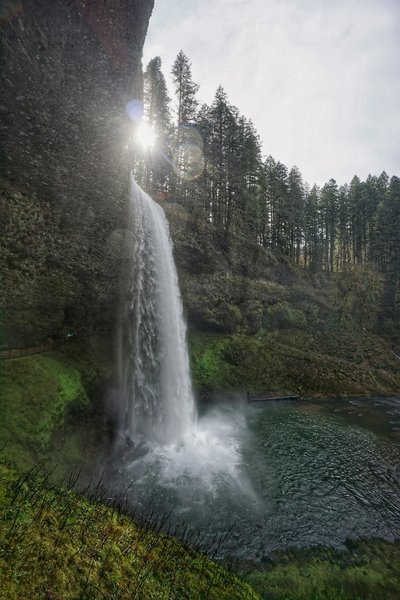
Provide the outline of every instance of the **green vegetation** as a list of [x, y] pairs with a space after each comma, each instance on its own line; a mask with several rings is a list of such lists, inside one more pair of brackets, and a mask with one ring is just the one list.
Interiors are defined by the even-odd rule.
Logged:
[[125, 599], [206, 600], [256, 600], [260, 597], [247, 585], [206, 557], [181, 543], [177, 539], [148, 528], [145, 523], [136, 523], [116, 510], [101, 503], [96, 497], [105, 493], [99, 488], [87, 498], [79, 497], [64, 486], [51, 484], [48, 478], [33, 469], [22, 476], [1, 463], [0, 468], [0, 509], [4, 517], [0, 522], [0, 599], [19, 600], [23, 598], [41, 598], [67, 600]]
[[316, 600], [396, 600], [400, 595], [400, 544], [379, 540], [348, 542], [346, 551], [326, 549], [295, 550], [272, 555], [268, 565], [250, 564], [240, 568], [244, 583], [230, 572], [176, 539], [149, 528], [145, 520], [135, 522], [120, 513], [117, 507], [106, 506], [100, 501], [106, 491], [99, 486], [85, 497], [78, 496], [61, 484], [56, 485], [36, 469], [20, 474], [6, 464], [0, 463], [0, 509], [3, 517], [0, 523], [0, 597], [9, 600], [32, 597], [55, 598], [64, 600], [129, 599], [145, 600], [150, 598], [209, 600], [215, 599]]
[[327, 549], [300, 550], [274, 556], [272, 564], [267, 567], [249, 572], [245, 578], [260, 594], [266, 600], [374, 600], [381, 598], [387, 600], [397, 600], [400, 596], [400, 543], [394, 544], [380, 540], [349, 542], [347, 551], [338, 551]]
[[72, 343], [57, 351], [34, 355], [22, 358], [2, 361], [0, 375], [1, 402], [0, 447], [2, 455], [11, 460], [20, 468], [45, 460], [51, 463], [54, 457], [53, 452], [57, 446], [59, 460], [65, 449], [64, 460], [80, 466], [84, 458], [83, 452], [89, 433], [80, 436], [74, 434], [73, 420], [82, 428], [92, 410], [91, 398], [97, 394], [111, 372], [110, 366], [100, 347], [90, 348], [82, 344]]
[[[299, 318], [305, 319], [305, 312], [295, 308], [283, 311], [278, 306], [277, 314], [286, 318], [286, 328], [260, 331], [256, 336], [243, 333], [230, 335], [190, 332], [189, 345], [194, 386], [199, 390], [221, 391], [225, 390], [293, 392], [305, 396], [374, 395], [396, 395], [400, 384], [398, 360], [390, 352], [385, 344], [375, 336], [366, 334], [354, 321], [345, 321], [334, 315], [314, 327], [300, 328]], [[290, 325], [290, 318], [297, 320], [297, 329]]]
[[192, 381], [195, 387], [201, 389], [224, 389], [227, 380], [229, 376], [229, 365], [224, 362], [223, 357], [223, 350], [229, 340], [226, 336], [220, 335], [203, 334], [191, 333], [189, 339], [189, 349], [191, 360]]
[[284, 302], [282, 303], [277, 303], [273, 305], [267, 310], [267, 314], [264, 320], [267, 327], [272, 329], [281, 328], [288, 328], [292, 327], [305, 328], [307, 324], [307, 320], [303, 311], [299, 308], [288, 302]]
[[230, 336], [191, 333], [189, 340], [189, 347], [191, 358], [193, 380], [195, 388], [214, 391], [233, 390], [239, 391], [282, 390], [288, 382], [293, 383], [286, 375], [280, 364], [280, 360], [272, 357], [264, 338], [260, 336], [251, 336], [244, 334], [238, 334]]
[[[170, 197], [204, 222], [212, 225], [219, 247], [223, 247], [228, 238], [225, 234], [235, 234], [268, 251], [281, 263], [298, 267], [309, 273], [343, 274], [351, 289], [363, 279], [356, 272], [357, 268], [369, 271], [372, 294], [366, 294], [373, 303], [372, 316], [378, 313], [399, 322], [400, 247], [397, 234], [400, 223], [400, 177], [390, 177], [384, 171], [378, 176], [369, 175], [364, 182], [355, 175], [350, 183], [339, 186], [333, 178], [321, 187], [307, 185], [296, 165], [290, 169], [269, 155], [265, 160], [259, 137], [252, 121], [243, 116], [230, 102], [224, 90], [219, 86], [210, 105], [199, 105], [196, 96], [199, 86], [193, 81], [190, 60], [180, 50], [172, 70], [177, 111], [172, 108], [159, 56], [150, 61], [145, 74], [146, 87], [145, 102], [147, 115], [152, 126], [159, 135], [159, 143], [175, 169], [166, 170], [155, 160], [138, 160], [135, 168], [138, 179], [151, 195], [164, 199]], [[371, 322], [370, 315], [359, 306], [353, 306], [363, 321]]]

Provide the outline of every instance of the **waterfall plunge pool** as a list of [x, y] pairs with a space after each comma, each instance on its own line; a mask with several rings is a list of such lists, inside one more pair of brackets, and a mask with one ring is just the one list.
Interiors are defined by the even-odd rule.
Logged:
[[216, 556], [240, 559], [261, 560], [274, 550], [322, 545], [341, 547], [347, 538], [380, 537], [392, 540], [400, 537], [400, 399], [372, 399], [316, 400], [308, 402], [276, 401], [249, 405], [237, 403], [219, 405], [202, 411], [195, 425], [179, 443], [163, 445], [152, 442], [141, 448], [139, 457], [134, 449], [127, 451], [114, 467], [114, 484], [125, 490], [129, 484], [128, 501], [139, 512], [152, 512], [160, 518], [169, 515], [166, 526], [182, 532], [189, 526], [194, 540], [197, 536], [203, 548], [212, 551], [224, 539]]
[[121, 309], [118, 361], [119, 391], [117, 395], [118, 433], [115, 445], [116, 458], [108, 482], [123, 495], [136, 512], [153, 515], [168, 528], [185, 537], [188, 527], [197, 545], [221, 558], [261, 560], [273, 551], [295, 546], [341, 546], [348, 537], [383, 537], [391, 539], [400, 537], [400, 452], [398, 435], [400, 427], [400, 399], [301, 402], [276, 401], [251, 405], [234, 402], [197, 412], [192, 392], [182, 305], [168, 224], [163, 211], [137, 184], [131, 176], [130, 215], [135, 244], [132, 250], [132, 269], [127, 279], [126, 300]]

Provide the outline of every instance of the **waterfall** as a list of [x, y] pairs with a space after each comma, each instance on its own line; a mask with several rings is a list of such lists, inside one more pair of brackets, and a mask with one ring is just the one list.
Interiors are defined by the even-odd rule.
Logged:
[[[164, 212], [136, 183], [131, 177], [131, 223], [126, 235], [129, 248], [123, 248], [122, 258], [129, 258], [126, 264], [126, 282], [120, 320], [118, 418], [118, 437], [109, 474], [109, 485], [135, 509], [146, 511], [151, 507], [162, 521], [169, 514], [168, 525], [181, 526], [183, 517], [200, 529], [206, 530], [210, 522], [216, 523], [229, 517], [237, 502], [245, 504], [246, 510], [255, 497], [251, 483], [242, 472], [242, 446], [247, 443], [246, 421], [243, 414], [232, 406], [214, 407], [197, 419], [191, 384], [186, 339], [186, 329], [182, 313], [182, 306], [168, 225]], [[220, 511], [216, 510], [215, 500], [220, 497], [229, 498]], [[215, 527], [211, 537], [215, 541]]]
[[124, 312], [121, 324], [119, 406], [119, 441], [135, 443], [154, 442], [165, 444], [176, 442], [183, 438], [194, 425], [196, 416], [190, 376], [189, 363], [186, 341], [186, 328], [183, 318], [182, 305], [168, 224], [163, 210], [137, 185], [132, 174], [130, 197], [134, 236], [133, 265], [129, 286], [129, 302]]

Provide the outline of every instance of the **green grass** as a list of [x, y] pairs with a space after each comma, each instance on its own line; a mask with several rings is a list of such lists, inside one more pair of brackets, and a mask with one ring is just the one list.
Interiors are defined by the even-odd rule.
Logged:
[[174, 538], [148, 528], [145, 524], [136, 523], [116, 510], [94, 499], [79, 497], [64, 486], [51, 484], [49, 479], [34, 470], [22, 475], [1, 463], [0, 468], [0, 510], [3, 516], [0, 522], [0, 599], [11, 600], [44, 598], [62, 600], [106, 599], [111, 600], [148, 600], [152, 599], [179, 600], [187, 599], [194, 600], [256, 600], [260, 597], [235, 576], [206, 557]]
[[266, 600], [398, 600], [400, 596], [400, 543], [394, 544], [380, 540], [351, 542], [349, 550], [341, 552], [327, 549], [302, 551], [299, 550], [288, 554], [275, 556], [276, 562], [262, 570], [253, 571], [247, 574], [246, 579], [259, 593]]

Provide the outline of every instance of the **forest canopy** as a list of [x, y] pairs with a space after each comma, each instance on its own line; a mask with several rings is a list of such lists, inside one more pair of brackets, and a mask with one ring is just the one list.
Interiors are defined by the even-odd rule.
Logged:
[[400, 179], [394, 175], [391, 180], [385, 171], [379, 175], [369, 175], [364, 182], [355, 175], [349, 184], [339, 186], [333, 178], [321, 187], [306, 183], [297, 167], [288, 168], [270, 155], [264, 158], [260, 138], [252, 121], [243, 116], [230, 102], [222, 86], [218, 87], [211, 105], [199, 104], [196, 97], [199, 87], [192, 79], [190, 59], [180, 50], [172, 67], [172, 79], [174, 87], [174, 103], [170, 99], [160, 57], [152, 58], [145, 71], [145, 117], [157, 136], [157, 144], [144, 155], [136, 155], [135, 172], [140, 182], [155, 199], [174, 201], [197, 213], [217, 228], [241, 235], [271, 251], [280, 258], [312, 272], [341, 272], [358, 265], [382, 274], [385, 280], [385, 313], [394, 318], [398, 309], [398, 292], [400, 277]]

